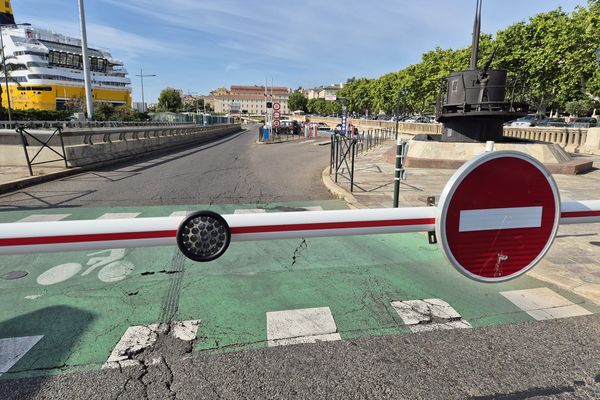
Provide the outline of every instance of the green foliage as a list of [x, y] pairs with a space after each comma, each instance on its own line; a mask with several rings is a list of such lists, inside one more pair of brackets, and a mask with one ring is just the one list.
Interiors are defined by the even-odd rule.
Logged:
[[318, 114], [327, 114], [325, 115], [334, 114], [340, 114], [342, 109], [342, 105], [340, 101], [327, 101], [321, 97], [317, 99], [312, 99], [308, 100], [307, 105], [307, 109], [309, 113]]
[[307, 111], [307, 103], [308, 101], [304, 94], [299, 91], [294, 91], [290, 96], [288, 102], [289, 107], [290, 111], [295, 111], [299, 110], [303, 111]]
[[158, 106], [160, 110], [165, 111], [175, 112], [180, 111], [183, 105], [182, 98], [180, 92], [170, 87], [167, 87], [161, 91], [158, 100]]
[[116, 107], [109, 103], [100, 102], [102, 103], [94, 103], [94, 120], [99, 121], [125, 121], [130, 122], [145, 121], [149, 119], [147, 113], [141, 113], [125, 105]]
[[[491, 68], [508, 69], [510, 81], [518, 80], [518, 87], [525, 86], [531, 104], [539, 111], [545, 111], [547, 107], [559, 110], [564, 108], [567, 102], [588, 98], [600, 99], [600, 62], [596, 53], [600, 47], [600, 0], [589, 0], [587, 7], [578, 7], [570, 14], [558, 9], [533, 16], [529, 20], [516, 23], [496, 33], [495, 38], [486, 34], [481, 35], [478, 66], [482, 67], [488, 60], [494, 48], [495, 52]], [[368, 109], [370, 114], [382, 112], [392, 114], [395, 110], [399, 100], [402, 114], [432, 112], [443, 80], [450, 72], [468, 69], [471, 46], [460, 49], [434, 49], [423, 54], [420, 62], [409, 66], [399, 71], [386, 74], [376, 79], [349, 79], [338, 95], [347, 98], [349, 111], [362, 114]], [[313, 110], [319, 103], [313, 102]], [[400, 95], [405, 90], [406, 96]]]
[[[11, 110], [11, 115], [13, 120], [20, 121], [63, 121], [68, 120], [72, 113], [69, 111], [64, 110], [60, 111], [56, 111], [40, 110], [30, 109], [28, 110]], [[6, 121], [7, 117], [6, 109], [3, 108], [0, 113], [0, 118]]]
[[591, 101], [585, 99], [580, 100], [576, 100], [567, 102], [565, 106], [565, 110], [571, 115], [578, 116], [584, 116], [588, 114], [591, 110], [592, 106]]

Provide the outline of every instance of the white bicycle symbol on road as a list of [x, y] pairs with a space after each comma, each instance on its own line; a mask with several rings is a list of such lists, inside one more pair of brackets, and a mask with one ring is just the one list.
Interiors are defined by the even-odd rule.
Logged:
[[[123, 259], [125, 256], [125, 249], [112, 249], [108, 250], [103, 250], [88, 254], [90, 258], [87, 263], [88, 268], [80, 276], [85, 276], [100, 268], [98, 275], [98, 279], [103, 282], [116, 282], [124, 279], [132, 272], [135, 267], [132, 263]], [[51, 285], [66, 281], [79, 273], [83, 269], [82, 265], [78, 263], [65, 263], [53, 267], [38, 276], [37, 283], [41, 285]]]

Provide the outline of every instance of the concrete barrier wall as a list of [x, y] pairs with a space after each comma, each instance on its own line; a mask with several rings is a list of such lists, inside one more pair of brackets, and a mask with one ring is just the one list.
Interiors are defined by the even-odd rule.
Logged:
[[[104, 161], [145, 154], [152, 151], [189, 144], [196, 144], [227, 136], [241, 130], [241, 126], [236, 124], [210, 126], [184, 125], [169, 127], [137, 127], [78, 129], [65, 129], [62, 134], [68, 166], [82, 166]], [[26, 160], [21, 143], [20, 135], [14, 132], [0, 132], [0, 166], [27, 166]], [[45, 147], [39, 154], [34, 162], [45, 162], [55, 160], [43, 166], [65, 168], [64, 161], [60, 160], [60, 156]], [[38, 131], [30, 131], [35, 137], [43, 141], [49, 140], [50, 147], [60, 154], [63, 154], [58, 135], [52, 136], [53, 131]], [[41, 147], [37, 141], [29, 137], [27, 150], [30, 158], [34, 157]]]

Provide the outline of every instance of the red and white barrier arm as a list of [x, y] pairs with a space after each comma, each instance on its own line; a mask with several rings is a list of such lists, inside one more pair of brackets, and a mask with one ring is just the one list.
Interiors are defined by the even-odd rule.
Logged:
[[[231, 242], [244, 241], [373, 234], [421, 232], [435, 231], [435, 221], [438, 210], [434, 207], [414, 207], [408, 208], [373, 209], [251, 214], [239, 214], [223, 215], [231, 230]], [[117, 248], [126, 248], [175, 245], [177, 229], [185, 217], [161, 217], [126, 219], [9, 223], [0, 223], [0, 255], [66, 251], [78, 251]], [[561, 203], [561, 224], [589, 223], [600, 222], [600, 200], [592, 201], [566, 201]]]
[[[162, 217], [126, 219], [9, 223], [0, 224], [0, 254], [14, 254], [123, 248], [176, 245], [176, 232], [185, 217]], [[318, 211], [253, 214], [239, 214], [223, 215], [231, 230], [231, 241], [243, 241], [352, 235], [387, 233], [425, 232], [434, 230], [436, 207], [416, 207], [414, 208]]]
[[595, 223], [600, 222], [600, 200], [590, 200], [586, 201], [565, 201], [561, 202], [561, 213], [560, 224]]

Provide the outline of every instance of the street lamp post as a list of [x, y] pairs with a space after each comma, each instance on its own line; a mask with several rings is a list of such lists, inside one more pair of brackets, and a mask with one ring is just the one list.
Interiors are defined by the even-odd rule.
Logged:
[[84, 6], [83, 0], [78, 0], [80, 22], [81, 36], [82, 56], [84, 77], [84, 81], [86, 97], [86, 103], [87, 109], [88, 119], [93, 119], [93, 102], [91, 82], [90, 69], [89, 65], [90, 61], [88, 57], [87, 37], [86, 28]]
[[137, 76], [140, 77], [141, 81], [141, 85], [142, 105], [142, 112], [145, 112], [146, 110], [145, 100], [144, 95], [144, 80], [143, 82], [144, 77], [155, 77], [158, 75], [154, 74], [148, 74], [144, 75], [143, 70], [144, 69], [140, 68], [140, 74], [135, 76]]

